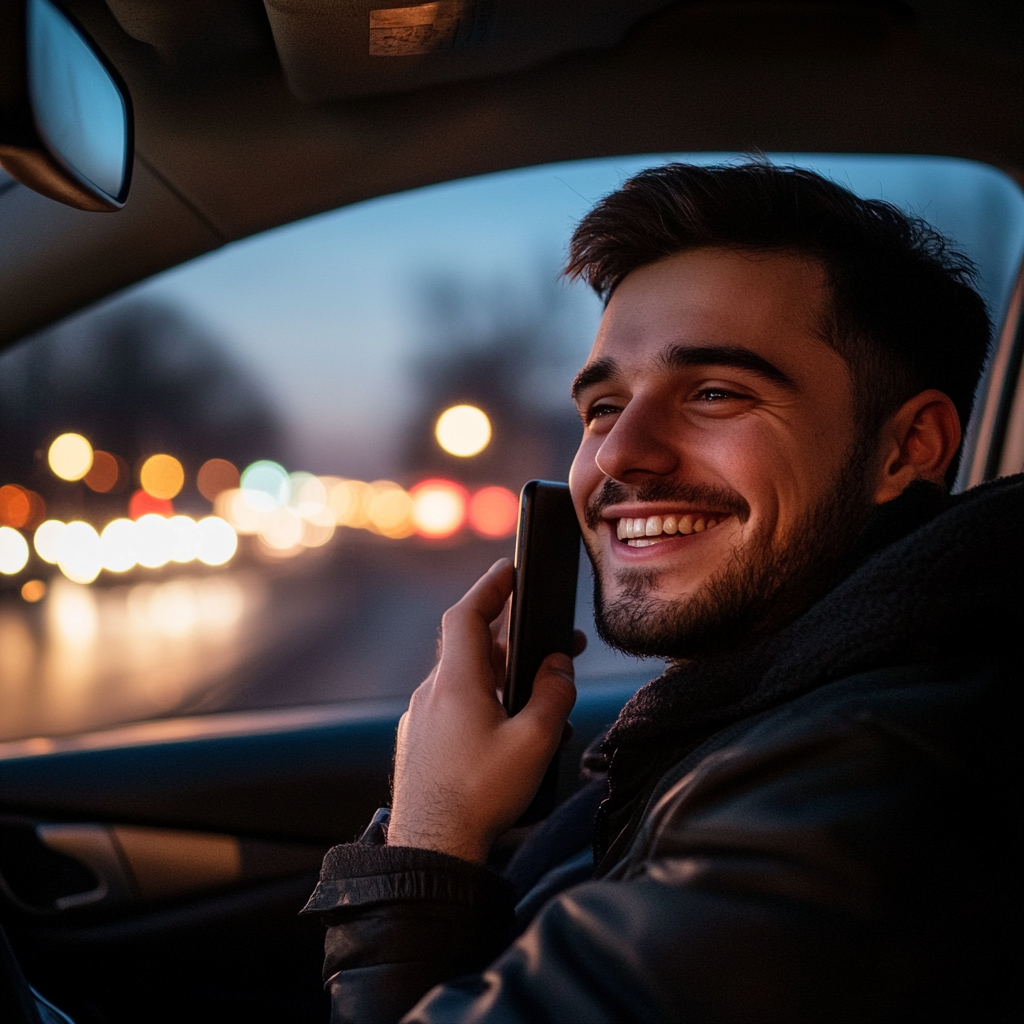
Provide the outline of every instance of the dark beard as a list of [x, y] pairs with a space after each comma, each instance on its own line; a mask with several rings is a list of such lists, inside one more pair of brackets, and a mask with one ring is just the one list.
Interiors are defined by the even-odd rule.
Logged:
[[[604, 641], [628, 654], [679, 661], [744, 645], [794, 619], [837, 582], [845, 558], [873, 509], [867, 489], [871, 453], [863, 443], [856, 443], [829, 491], [808, 511], [790, 534], [794, 539], [783, 549], [758, 536], [734, 553], [728, 564], [685, 600], [673, 601], [651, 597], [659, 575], [653, 570], [631, 569], [616, 574], [622, 593], [612, 602], [604, 601], [600, 566], [594, 558], [594, 602], [597, 631]], [[674, 500], [732, 512], [743, 522], [749, 515], [749, 507], [740, 496], [659, 481], [633, 492], [609, 480], [586, 511], [589, 526], [599, 522], [601, 507], [633, 498], [639, 502]]]

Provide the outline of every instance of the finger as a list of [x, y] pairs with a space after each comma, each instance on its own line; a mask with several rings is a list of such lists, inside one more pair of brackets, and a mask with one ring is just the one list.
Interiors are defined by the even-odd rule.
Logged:
[[453, 608], [483, 616], [489, 628], [492, 622], [499, 617], [511, 593], [513, 574], [513, 567], [510, 559], [502, 558], [495, 562], [478, 580]]
[[508, 725], [531, 733], [537, 743], [543, 746], [548, 754], [553, 753], [559, 743], [569, 714], [574, 706], [576, 695], [572, 662], [565, 654], [557, 653], [546, 657], [536, 676], [530, 700], [519, 714], [510, 719]]
[[508, 619], [511, 602], [511, 595], [506, 602], [500, 615], [491, 623], [492, 642], [491, 661], [495, 688], [500, 689], [504, 686], [506, 671]]
[[588, 640], [586, 635], [583, 631], [576, 629], [573, 636], [573, 657], [577, 657], [586, 650]]
[[491, 631], [496, 641], [504, 643], [508, 630], [508, 623], [511, 605], [511, 595], [509, 595], [500, 613], [491, 623]]
[[438, 678], [452, 679], [452, 671], [458, 676], [471, 675], [489, 688], [493, 688], [492, 649], [491, 622], [498, 616], [511, 591], [512, 581], [512, 567], [507, 559], [502, 559], [493, 566], [458, 603], [447, 611], [442, 620], [442, 654]]

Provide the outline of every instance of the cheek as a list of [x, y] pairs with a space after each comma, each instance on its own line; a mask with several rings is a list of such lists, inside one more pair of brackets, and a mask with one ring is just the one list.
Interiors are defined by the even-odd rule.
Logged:
[[594, 489], [599, 485], [603, 477], [596, 464], [595, 457], [598, 446], [585, 436], [570, 467], [568, 482], [575, 507], [580, 521], [584, 522], [583, 514], [587, 501], [593, 494]]

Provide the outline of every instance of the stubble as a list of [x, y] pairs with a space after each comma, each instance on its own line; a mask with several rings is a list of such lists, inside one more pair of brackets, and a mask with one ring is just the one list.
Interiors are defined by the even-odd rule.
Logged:
[[[761, 532], [734, 549], [727, 563], [687, 597], [675, 600], [656, 596], [659, 571], [634, 568], [616, 572], [617, 594], [613, 600], [605, 600], [602, 567], [593, 554], [595, 619], [598, 633], [605, 642], [627, 654], [681, 661], [747, 644], [793, 620], [834, 584], [849, 550], [873, 509], [867, 489], [871, 456], [865, 444], [856, 442], [828, 491], [796, 523], [786, 544]], [[730, 512], [742, 523], [749, 517], [749, 505], [734, 492], [657, 481], [634, 490], [609, 480], [585, 511], [592, 529], [600, 520], [600, 510], [608, 505], [633, 500], [640, 502], [672, 501]]]

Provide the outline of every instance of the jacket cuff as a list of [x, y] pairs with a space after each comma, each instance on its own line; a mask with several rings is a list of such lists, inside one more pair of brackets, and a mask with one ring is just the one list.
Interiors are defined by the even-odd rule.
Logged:
[[335, 846], [325, 855], [319, 882], [301, 914], [321, 913], [394, 901], [439, 901], [458, 904], [472, 909], [503, 904], [511, 908], [515, 901], [514, 889], [505, 879], [488, 869], [449, 855], [417, 848], [353, 844]]

